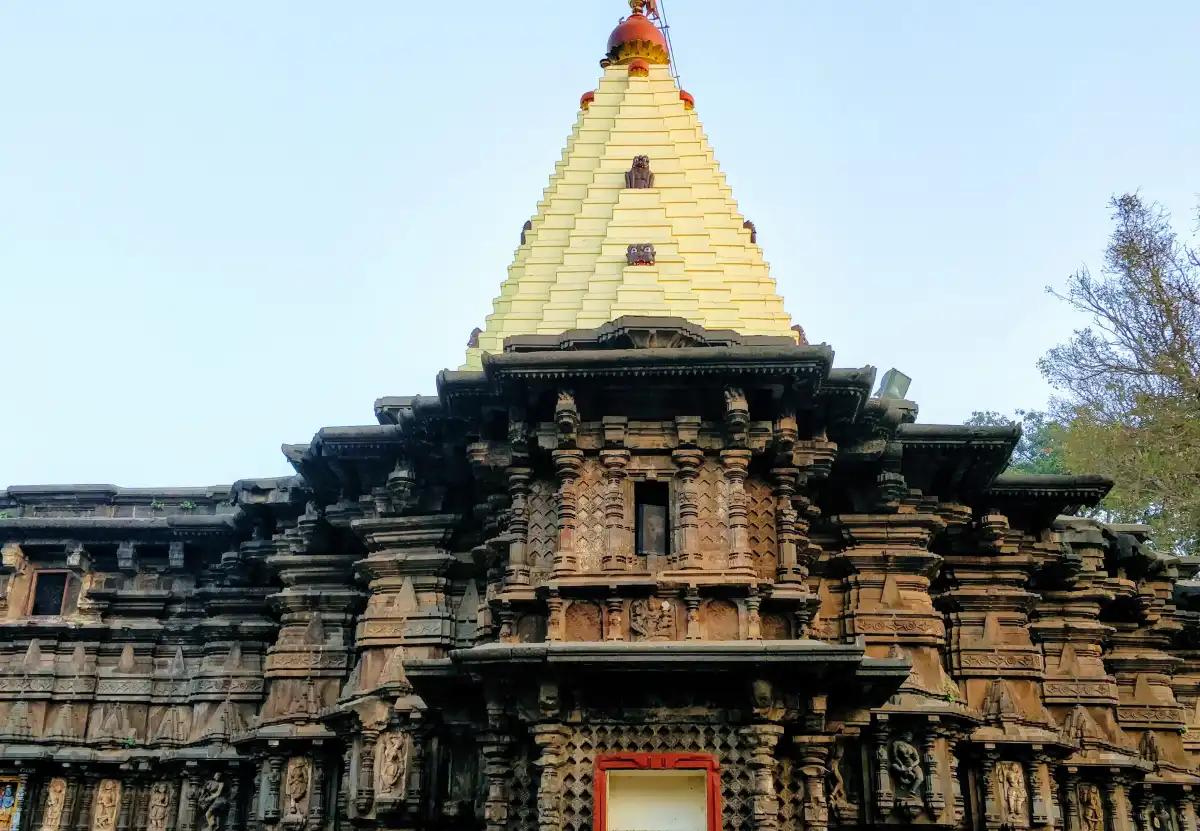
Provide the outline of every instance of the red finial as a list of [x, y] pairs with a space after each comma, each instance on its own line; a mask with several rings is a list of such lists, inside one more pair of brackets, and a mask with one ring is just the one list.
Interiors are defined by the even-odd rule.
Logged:
[[587, 91], [581, 96], [580, 103], [580, 108], [586, 111], [595, 100], [595, 91]]
[[606, 66], [611, 64], [626, 65], [639, 58], [650, 64], [670, 64], [669, 50], [665, 35], [650, 18], [658, 19], [658, 9], [656, 0], [630, 0], [631, 15], [620, 22], [609, 37], [606, 56], [602, 64]]

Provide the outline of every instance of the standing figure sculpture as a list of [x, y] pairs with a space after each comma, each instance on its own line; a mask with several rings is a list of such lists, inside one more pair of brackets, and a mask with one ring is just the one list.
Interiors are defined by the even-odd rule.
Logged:
[[225, 784], [222, 775], [219, 771], [205, 786], [200, 798], [200, 806], [204, 813], [205, 831], [219, 831], [224, 823], [224, 819], [229, 807], [229, 802], [225, 794]]
[[1080, 814], [1084, 831], [1104, 831], [1104, 812], [1099, 790], [1095, 785], [1085, 784], [1080, 789], [1079, 793], [1080, 803]]
[[95, 799], [94, 831], [112, 831], [116, 825], [119, 808], [119, 783], [111, 778], [102, 781], [97, 791]]
[[57, 831], [61, 825], [66, 792], [66, 781], [61, 778], [54, 778], [49, 783], [46, 794], [46, 803], [41, 827], [42, 831]]
[[309, 763], [307, 759], [300, 757], [292, 760], [288, 769], [285, 787], [285, 794], [287, 799], [285, 816], [294, 818], [298, 817], [303, 818], [306, 814], [309, 783]]
[[1023, 821], [1026, 815], [1027, 799], [1026, 787], [1022, 770], [1018, 763], [1013, 762], [1002, 766], [1001, 784], [1008, 821]]
[[403, 782], [407, 761], [407, 744], [405, 736], [399, 733], [390, 733], [385, 736], [382, 746], [380, 771], [381, 789], [384, 793], [394, 793], [403, 790]]
[[147, 831], [166, 831], [167, 826], [171, 799], [171, 793], [169, 784], [165, 782], [157, 782], [152, 787], [147, 814]]

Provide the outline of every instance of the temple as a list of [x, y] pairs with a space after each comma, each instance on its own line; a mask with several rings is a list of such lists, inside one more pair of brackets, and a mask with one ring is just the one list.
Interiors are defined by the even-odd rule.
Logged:
[[1154, 552], [1143, 529], [1074, 516], [1102, 499], [1112, 483], [1098, 477], [1007, 474], [1019, 429], [918, 424], [916, 405], [869, 368], [836, 367], [831, 347], [809, 344], [785, 311], [750, 223], [739, 212], [697, 119], [694, 97], [677, 86], [653, 5], [637, 1], [608, 40], [598, 87], [582, 96], [575, 126], [484, 325], [438, 377], [436, 397], [380, 397], [373, 425], [322, 428], [311, 441], [282, 448], [296, 475], [201, 489], [129, 489], [97, 485], [10, 487], [0, 493], [0, 831], [330, 831], [353, 828], [458, 831], [820, 831], [885, 827], [983, 831], [1196, 831], [1200, 773], [1200, 601], [1194, 563]]

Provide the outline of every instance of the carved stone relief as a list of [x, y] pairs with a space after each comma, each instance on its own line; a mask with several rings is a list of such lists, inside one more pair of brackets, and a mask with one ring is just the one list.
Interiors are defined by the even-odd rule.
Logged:
[[1026, 825], [1028, 820], [1028, 795], [1024, 772], [1019, 762], [1006, 762], [998, 765], [997, 772], [1002, 802], [1007, 822], [1011, 825]]
[[1079, 786], [1078, 793], [1080, 817], [1084, 831], [1104, 831], [1105, 823], [1105, 813], [1101, 794], [1098, 787], [1088, 782]]
[[890, 769], [897, 793], [903, 796], [915, 797], [919, 795], [919, 791], [925, 777], [921, 764], [921, 755], [913, 743], [913, 738], [911, 732], [902, 732], [892, 741], [890, 751]]
[[408, 764], [409, 743], [406, 735], [398, 732], [390, 732], [383, 735], [378, 745], [378, 761], [376, 766], [377, 778], [377, 791], [381, 794], [401, 794], [405, 791], [404, 782]]
[[116, 826], [120, 804], [120, 793], [121, 787], [119, 781], [114, 779], [105, 779], [100, 782], [94, 798], [93, 831], [113, 831]]
[[172, 787], [170, 783], [163, 781], [158, 781], [152, 786], [147, 811], [147, 831], [166, 831], [172, 800]]
[[630, 629], [633, 640], [653, 641], [676, 640], [677, 634], [676, 609], [670, 600], [659, 598], [640, 598], [632, 601], [630, 616]]
[[653, 187], [655, 177], [650, 167], [650, 158], [646, 155], [638, 155], [633, 158], [631, 169], [625, 173], [626, 187], [632, 189], [647, 189]]
[[309, 790], [311, 771], [311, 763], [306, 757], [294, 757], [289, 761], [284, 786], [285, 806], [284, 815], [285, 819], [304, 819], [308, 817], [309, 803]]
[[45, 807], [41, 826], [41, 831], [58, 831], [62, 823], [64, 806], [66, 798], [67, 786], [66, 780], [60, 777], [55, 777], [47, 784]]
[[219, 831], [222, 827], [230, 806], [227, 794], [227, 787], [222, 775], [219, 771], [205, 784], [198, 801], [198, 807], [202, 813], [204, 831]]

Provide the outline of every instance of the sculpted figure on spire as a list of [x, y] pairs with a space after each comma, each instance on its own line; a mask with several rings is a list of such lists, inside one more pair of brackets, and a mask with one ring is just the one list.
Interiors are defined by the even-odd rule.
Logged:
[[634, 14], [644, 14], [651, 18], [656, 20], [660, 19], [657, 0], [630, 0], [629, 4]]

